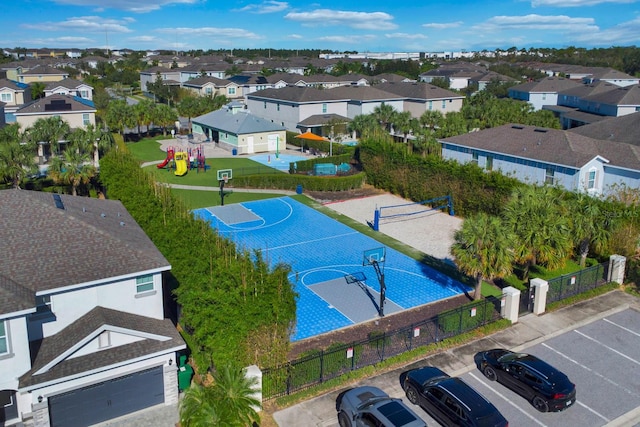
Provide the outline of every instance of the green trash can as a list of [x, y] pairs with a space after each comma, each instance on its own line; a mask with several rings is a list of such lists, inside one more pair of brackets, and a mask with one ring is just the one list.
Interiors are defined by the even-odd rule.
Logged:
[[179, 359], [178, 374], [178, 383], [179, 391], [183, 391], [189, 388], [193, 374], [193, 368], [186, 362], [187, 356], [182, 354]]

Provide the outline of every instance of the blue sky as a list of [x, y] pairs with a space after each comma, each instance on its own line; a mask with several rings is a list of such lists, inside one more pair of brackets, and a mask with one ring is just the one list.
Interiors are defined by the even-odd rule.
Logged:
[[155, 0], [3, 0], [1, 9], [0, 47], [55, 48], [128, 48], [136, 50], [163, 49], [173, 50], [253, 48], [298, 49], [306, 48], [366, 52], [387, 52], [446, 51], [543, 47], [559, 48], [573, 46], [585, 48], [640, 45], [640, 0], [496, 0], [478, 1], [456, 0], [313, 1]]

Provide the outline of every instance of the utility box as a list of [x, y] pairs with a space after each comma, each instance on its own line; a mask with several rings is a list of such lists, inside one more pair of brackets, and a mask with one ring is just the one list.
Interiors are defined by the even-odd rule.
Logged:
[[190, 386], [193, 375], [193, 369], [187, 362], [187, 355], [181, 355], [179, 359], [178, 374], [178, 387], [181, 392], [185, 390]]

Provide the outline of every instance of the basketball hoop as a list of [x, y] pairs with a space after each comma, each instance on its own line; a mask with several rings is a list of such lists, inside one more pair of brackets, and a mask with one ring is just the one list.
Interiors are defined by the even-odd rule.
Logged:
[[228, 179], [229, 179], [228, 175], [224, 175], [223, 178], [224, 183], [226, 184], [228, 183]]

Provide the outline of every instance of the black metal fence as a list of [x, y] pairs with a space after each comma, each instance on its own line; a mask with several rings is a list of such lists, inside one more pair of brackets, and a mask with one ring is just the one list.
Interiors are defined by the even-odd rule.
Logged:
[[336, 344], [326, 350], [317, 352], [275, 368], [268, 368], [263, 371], [262, 385], [263, 399], [269, 399], [283, 396], [303, 390], [358, 369], [381, 362], [389, 358], [419, 347], [428, 345], [472, 330], [500, 319], [500, 299], [489, 298], [452, 310], [418, 323], [390, 332], [371, 333], [368, 339], [348, 344]]
[[550, 303], [565, 299], [589, 290], [593, 289], [608, 282], [608, 274], [609, 262], [595, 265], [570, 274], [563, 275], [548, 281], [549, 287], [546, 303]]

